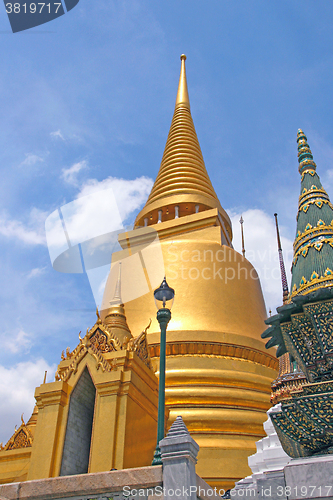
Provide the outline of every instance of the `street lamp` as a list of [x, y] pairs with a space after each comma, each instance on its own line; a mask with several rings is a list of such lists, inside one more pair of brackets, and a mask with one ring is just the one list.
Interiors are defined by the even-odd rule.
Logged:
[[159, 323], [161, 332], [160, 347], [159, 387], [158, 406], [157, 442], [152, 465], [162, 465], [161, 454], [159, 443], [164, 437], [165, 423], [165, 375], [166, 353], [166, 329], [171, 317], [171, 308], [173, 304], [175, 292], [172, 288], [168, 287], [165, 276], [159, 288], [154, 291], [154, 298], [157, 309], [157, 319]]

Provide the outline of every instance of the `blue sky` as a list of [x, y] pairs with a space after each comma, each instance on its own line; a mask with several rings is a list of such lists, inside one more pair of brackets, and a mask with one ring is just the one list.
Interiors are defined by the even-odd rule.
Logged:
[[6, 442], [24, 410], [27, 419], [33, 405], [33, 388], [42, 382], [45, 368], [49, 370], [49, 381], [63, 349], [77, 345], [79, 331], [85, 332], [95, 321], [95, 302], [86, 275], [61, 274], [52, 269], [45, 240], [44, 222], [50, 213], [95, 186], [118, 186], [133, 203], [135, 214], [143, 202], [158, 171], [174, 108], [180, 68], [179, 55], [185, 52], [192, 114], [208, 172], [222, 205], [233, 217], [236, 249], [240, 248], [238, 219], [243, 212], [247, 252], [259, 272], [265, 266], [276, 271], [262, 280], [268, 310], [281, 304], [281, 291], [277, 271], [273, 212], [278, 212], [283, 244], [289, 270], [300, 182], [298, 171], [296, 137], [298, 127], [305, 131], [324, 186], [333, 197], [332, 85], [333, 81], [333, 5], [331, 0], [294, 1], [188, 0], [144, 1], [81, 0], [72, 11], [50, 23], [25, 32], [12, 34], [4, 7], [0, 11], [1, 70], [0, 75], [0, 174], [0, 301], [2, 349], [0, 353], [0, 417], [3, 422], [0, 439]]

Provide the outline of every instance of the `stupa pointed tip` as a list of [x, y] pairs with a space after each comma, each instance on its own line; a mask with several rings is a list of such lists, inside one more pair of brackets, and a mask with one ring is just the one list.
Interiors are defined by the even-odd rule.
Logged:
[[118, 265], [118, 277], [116, 283], [114, 295], [112, 299], [109, 304], [110, 304], [110, 306], [118, 305], [122, 304], [121, 291], [121, 260]]
[[177, 219], [194, 212], [217, 208], [224, 222], [228, 234], [227, 239], [229, 245], [232, 238], [232, 232], [230, 219], [222, 208], [209, 178], [205, 165], [191, 114], [186, 76], [185, 61], [186, 57], [184, 53], [180, 56], [181, 66], [179, 82], [175, 108], [159, 172], [146, 203], [136, 219], [134, 227], [150, 226], [173, 218]]
[[307, 138], [303, 130], [302, 129], [298, 129], [297, 132], [297, 137], [296, 141], [298, 142], [302, 139], [305, 139], [305, 143], [307, 140]]
[[307, 171], [316, 171], [316, 163], [314, 162], [312, 153], [309, 145], [307, 142], [307, 138], [302, 129], [298, 129], [297, 135], [298, 151], [299, 171], [301, 175]]
[[176, 107], [181, 106], [190, 108], [190, 105], [188, 91], [186, 75], [186, 71], [185, 64], [186, 56], [187, 55], [183, 54], [180, 56], [181, 62], [181, 68], [177, 95], [176, 102]]

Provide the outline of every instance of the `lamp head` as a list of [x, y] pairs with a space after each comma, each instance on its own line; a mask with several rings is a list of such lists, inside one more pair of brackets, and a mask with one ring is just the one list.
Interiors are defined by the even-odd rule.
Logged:
[[158, 310], [165, 308], [171, 310], [173, 304], [175, 293], [174, 289], [170, 288], [167, 283], [165, 276], [159, 288], [157, 288], [154, 292], [154, 297], [156, 306]]

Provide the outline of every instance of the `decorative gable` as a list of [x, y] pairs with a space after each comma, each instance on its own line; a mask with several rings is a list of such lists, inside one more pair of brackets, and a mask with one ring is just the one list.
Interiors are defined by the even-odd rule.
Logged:
[[127, 344], [127, 350], [134, 351], [138, 356], [144, 363], [148, 368], [152, 369], [151, 361], [148, 347], [147, 332], [151, 324], [151, 319], [149, 324], [141, 334], [136, 338], [131, 338]]
[[115, 358], [111, 359], [107, 359], [105, 355], [112, 352], [117, 352], [128, 349], [127, 350], [135, 352], [148, 368], [152, 369], [148, 347], [147, 335], [147, 331], [150, 326], [151, 321], [145, 330], [136, 338], [126, 339], [122, 347], [117, 338], [101, 320], [98, 315], [98, 320], [90, 330], [87, 329], [86, 335], [82, 339], [79, 332], [79, 337], [80, 343], [71, 353], [68, 347], [66, 353], [62, 353], [62, 361], [58, 367], [55, 377], [56, 380], [66, 381], [70, 378], [71, 374], [77, 372], [78, 366], [87, 353], [90, 353], [96, 361], [96, 366], [97, 370], [101, 369], [103, 372], [107, 371], [109, 372], [117, 369]]
[[3, 449], [6, 450], [10, 450], [22, 448], [31, 447], [33, 442], [33, 437], [29, 429], [27, 428], [22, 415], [21, 418], [22, 423], [20, 427], [16, 430]]
[[117, 350], [113, 345], [109, 345], [108, 341], [108, 337], [106, 333], [105, 333], [99, 328], [97, 328], [94, 333], [93, 333], [89, 339], [90, 345], [94, 346], [97, 350], [104, 353], [105, 352], [115, 351]]

